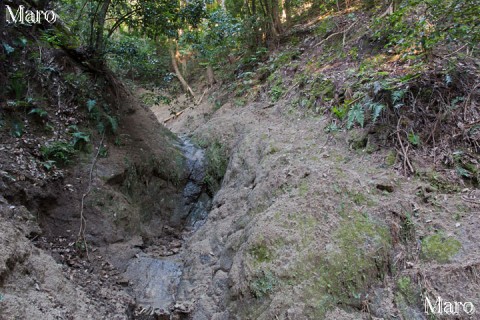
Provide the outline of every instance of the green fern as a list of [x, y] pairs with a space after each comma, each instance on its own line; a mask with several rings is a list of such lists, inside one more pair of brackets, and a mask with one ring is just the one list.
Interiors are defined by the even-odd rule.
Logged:
[[372, 113], [372, 121], [374, 124], [385, 107], [383, 104], [377, 103], [371, 103], [370, 102], [369, 107]]
[[360, 124], [361, 127], [365, 126], [364, 125], [365, 115], [365, 111], [361, 104], [356, 104], [348, 111], [347, 129], [349, 129], [356, 123]]
[[109, 115], [107, 115], [107, 121], [108, 119], [109, 126], [113, 134], [115, 134], [118, 128], [118, 120], [116, 118]]
[[338, 119], [343, 120], [347, 114], [348, 110], [348, 105], [346, 104], [345, 104], [338, 106], [334, 106], [332, 109], [332, 113], [336, 115]]

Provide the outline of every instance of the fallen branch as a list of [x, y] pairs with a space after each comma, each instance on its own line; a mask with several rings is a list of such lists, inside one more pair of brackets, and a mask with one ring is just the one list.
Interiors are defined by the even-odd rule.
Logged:
[[[162, 123], [166, 123], [171, 120], [176, 118], [182, 114], [183, 114], [186, 109], [180, 111], [175, 113], [166, 119], [162, 121], [164, 122]], [[203, 98], [208, 91], [208, 87], [203, 93], [201, 97], [193, 104], [195, 105], [199, 105], [203, 99]]]
[[195, 104], [195, 105], [199, 105], [201, 102], [206, 93], [207, 93], [208, 89], [209, 88], [205, 89], [205, 90], [202, 95]]
[[83, 195], [81, 200], [80, 219], [80, 227], [78, 235], [78, 241], [82, 241], [84, 245], [87, 257], [89, 260], [88, 248], [85, 237], [86, 224], [86, 220], [84, 214], [84, 208], [85, 200], [91, 191], [93, 176], [93, 172], [94, 168], [102, 147], [105, 136], [105, 132], [104, 132], [101, 139], [97, 152], [92, 161], [89, 174], [89, 179], [87, 189]]
[[347, 32], [358, 22], [356, 21], [349, 26], [349, 27], [342, 31], [334, 33], [330, 35], [326, 38], [315, 45], [312, 47], [315, 48], [321, 45], [327, 41], [331, 38], [337, 35], [343, 34], [343, 45], [345, 41], [345, 36], [346, 32]]
[[163, 121], [163, 123], [166, 123], [171, 120], [174, 119], [182, 114], [186, 109], [183, 110], [178, 112], [177, 112], [172, 115]]
[[404, 171], [406, 175], [406, 171], [407, 165], [411, 172], [413, 173], [415, 172], [412, 166], [408, 157], [408, 145], [406, 149], [404, 146], [400, 135], [400, 122], [402, 117], [400, 117], [397, 123], [397, 132], [396, 132], [399, 143], [402, 151], [401, 153], [404, 159]]

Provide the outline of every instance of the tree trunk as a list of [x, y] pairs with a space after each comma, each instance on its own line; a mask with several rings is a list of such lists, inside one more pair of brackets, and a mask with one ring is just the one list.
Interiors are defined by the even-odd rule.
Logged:
[[94, 51], [98, 54], [102, 54], [105, 48], [104, 47], [104, 30], [107, 13], [110, 5], [111, 0], [104, 0], [96, 18], [95, 42], [95, 46]]
[[285, 14], [286, 24], [287, 26], [291, 26], [292, 10], [292, 0], [284, 0], [284, 6]]
[[271, 2], [271, 13], [273, 25], [277, 35], [279, 35], [283, 32], [282, 27], [280, 15], [279, 1], [277, 0], [270, 0]]
[[169, 49], [171, 57], [173, 69], [174, 69], [175, 74], [180, 82], [184, 90], [188, 93], [195, 99], [195, 95], [193, 91], [183, 77], [178, 67], [177, 61], [176, 60], [175, 51], [172, 46]]

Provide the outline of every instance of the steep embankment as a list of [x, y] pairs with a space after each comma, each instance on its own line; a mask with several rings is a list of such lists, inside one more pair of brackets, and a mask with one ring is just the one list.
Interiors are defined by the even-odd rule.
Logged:
[[[196, 302], [195, 319], [238, 319], [368, 319], [370, 315], [387, 319], [392, 316], [423, 319], [423, 295], [459, 301], [470, 301], [479, 306], [475, 276], [478, 265], [478, 204], [467, 199], [480, 196], [477, 189], [466, 188], [457, 192], [436, 188], [436, 181], [418, 177], [405, 177], [390, 165], [391, 151], [382, 149], [369, 154], [362, 148], [356, 150], [350, 147], [359, 131], [326, 135], [323, 129], [330, 123], [322, 116], [310, 116], [291, 110], [286, 100], [268, 109], [266, 103], [252, 103], [240, 109], [228, 102], [205, 122], [204, 112], [213, 112], [214, 106], [206, 104], [184, 114], [195, 119], [189, 128], [200, 141], [217, 141], [230, 150], [228, 166], [220, 191], [216, 195], [206, 224], [195, 233], [186, 246], [187, 268], [184, 274], [193, 287], [184, 299]], [[170, 125], [178, 130], [187, 130], [179, 121]], [[460, 279], [454, 285], [451, 278]]]
[[0, 319], [32, 318], [51, 319], [71, 319], [130, 318], [135, 306], [134, 299], [123, 290], [126, 283], [121, 275], [125, 270], [129, 259], [139, 252], [144, 243], [152, 243], [176, 237], [178, 221], [171, 220], [172, 212], [179, 211], [183, 200], [182, 191], [188, 179], [184, 155], [179, 147], [180, 140], [158, 123], [152, 114], [130, 95], [108, 72], [96, 73], [62, 50], [52, 48], [45, 37], [37, 38], [35, 29], [11, 28], [1, 42], [8, 51], [1, 54], [10, 64], [1, 66], [5, 69], [3, 93], [0, 99], [0, 230]]
[[[479, 172], [474, 150], [474, 130], [457, 135], [461, 128], [470, 129], [478, 120], [478, 92], [472, 87], [452, 87], [438, 78], [446, 72], [441, 66], [449, 61], [440, 59], [428, 67], [415, 65], [383, 50], [382, 45], [369, 38], [365, 27], [340, 32], [347, 16], [319, 21], [293, 35], [294, 45], [287, 44], [257, 66], [240, 72], [238, 81], [209, 89], [203, 103], [192, 108], [186, 103], [180, 116], [166, 123], [176, 133], [191, 133], [195, 141], [206, 147], [211, 159], [211, 172], [221, 171], [222, 163], [228, 163], [220, 190], [216, 193], [208, 220], [185, 244], [186, 267], [183, 278], [191, 287], [180, 299], [196, 305], [192, 314], [194, 319], [334, 319], [425, 319], [424, 299], [470, 302], [478, 309], [480, 305], [477, 274], [479, 270], [479, 192], [473, 179], [459, 175], [460, 157], [454, 165], [446, 161], [453, 153], [471, 159], [471, 173]], [[470, 83], [478, 81], [478, 66], [466, 57], [460, 72], [448, 70], [457, 79]], [[360, 113], [353, 103], [364, 100], [373, 105], [382, 104], [380, 118], [371, 122], [373, 112]], [[159, 120], [171, 119], [169, 105], [152, 107]], [[455, 97], [465, 96], [464, 110], [455, 109]], [[356, 57], [341, 55], [356, 48]], [[413, 135], [420, 135], [423, 146], [417, 145]], [[459, 310], [461, 318], [473, 317], [464, 310]], [[442, 99], [447, 99], [449, 108], [444, 110]], [[360, 27], [366, 18], [358, 17]]]

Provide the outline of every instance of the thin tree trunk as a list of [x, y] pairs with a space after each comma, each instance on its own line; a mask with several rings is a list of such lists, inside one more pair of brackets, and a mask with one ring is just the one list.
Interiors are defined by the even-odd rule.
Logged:
[[185, 91], [185, 92], [189, 93], [195, 100], [195, 95], [193, 91], [183, 77], [178, 67], [177, 61], [176, 60], [175, 51], [171, 46], [169, 49], [171, 57], [172, 63], [173, 68], [176, 75], [181, 84]]

